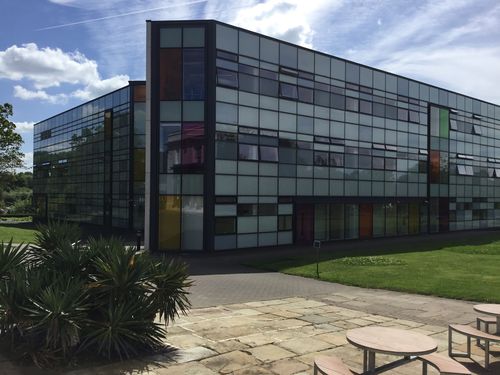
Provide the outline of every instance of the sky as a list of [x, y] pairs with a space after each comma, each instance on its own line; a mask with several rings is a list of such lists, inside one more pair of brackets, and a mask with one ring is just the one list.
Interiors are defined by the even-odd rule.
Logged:
[[244, 0], [237, 1], [219, 0], [0, 0], [2, 19], [0, 23], [0, 103], [13, 103], [15, 113], [12, 118], [23, 137], [26, 166], [31, 167], [33, 151], [33, 124], [110, 91], [125, 86], [129, 80], [145, 79], [145, 20], [215, 19], [337, 56], [439, 86], [500, 105], [500, 2], [496, 0]]

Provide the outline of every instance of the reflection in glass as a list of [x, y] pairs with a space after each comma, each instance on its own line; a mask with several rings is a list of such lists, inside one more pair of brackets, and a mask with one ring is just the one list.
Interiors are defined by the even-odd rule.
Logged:
[[183, 49], [183, 100], [203, 100], [205, 97], [205, 86], [204, 63], [204, 49], [202, 48]]
[[160, 173], [173, 173], [178, 172], [178, 168], [181, 163], [180, 157], [181, 141], [181, 127], [179, 123], [161, 123], [160, 127], [159, 154], [160, 158], [159, 168], [160, 166]]
[[182, 147], [181, 162], [183, 171], [188, 172], [202, 172], [204, 167], [204, 123], [184, 123], [182, 126]]
[[182, 248], [188, 250], [201, 250], [203, 241], [203, 196], [183, 196], [182, 201]]

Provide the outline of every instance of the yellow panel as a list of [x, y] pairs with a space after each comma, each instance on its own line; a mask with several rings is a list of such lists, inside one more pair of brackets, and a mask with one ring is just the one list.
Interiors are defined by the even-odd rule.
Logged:
[[180, 224], [181, 202], [181, 196], [159, 196], [159, 229], [158, 233], [159, 245], [159, 250], [178, 250], [180, 247]]
[[419, 222], [420, 218], [419, 209], [418, 203], [410, 203], [409, 206], [409, 233], [412, 234], [418, 234], [419, 232]]

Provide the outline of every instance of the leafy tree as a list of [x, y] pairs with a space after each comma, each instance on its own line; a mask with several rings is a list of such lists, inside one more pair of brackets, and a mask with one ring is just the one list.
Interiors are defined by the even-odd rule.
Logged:
[[7, 103], [0, 105], [0, 175], [23, 166], [23, 154], [20, 149], [23, 142], [22, 137], [15, 131], [16, 126], [13, 122], [9, 120], [9, 117], [13, 115], [13, 109], [11, 104]]

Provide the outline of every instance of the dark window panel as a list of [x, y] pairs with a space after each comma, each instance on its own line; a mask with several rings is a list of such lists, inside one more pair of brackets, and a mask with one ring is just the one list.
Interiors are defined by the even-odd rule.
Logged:
[[258, 214], [261, 216], [276, 216], [277, 214], [277, 204], [269, 203], [258, 204]]
[[295, 164], [296, 162], [296, 149], [294, 148], [279, 147], [279, 157], [280, 163], [284, 163]]
[[221, 69], [217, 69], [217, 84], [223, 86], [234, 88], [238, 88], [238, 73], [232, 71]]
[[159, 79], [160, 81], [160, 100], [180, 100], [182, 91], [182, 49], [170, 48], [168, 49], [160, 49]]
[[331, 107], [341, 110], [345, 110], [345, 100], [346, 100], [345, 96], [337, 94], [333, 94], [332, 92], [331, 97]]
[[220, 204], [233, 204], [237, 202], [237, 197], [233, 196], [216, 196], [215, 199], [215, 203]]
[[286, 98], [293, 99], [297, 99], [298, 97], [297, 86], [281, 82], [280, 83], [280, 96]]
[[346, 100], [346, 110], [356, 112], [358, 112], [359, 108], [359, 103], [358, 99], [347, 97]]
[[359, 109], [361, 113], [370, 114], [372, 114], [372, 102], [367, 101], [363, 100], [360, 100], [359, 106], [361, 107]]
[[372, 168], [374, 169], [383, 170], [384, 168], [384, 158], [382, 157], [373, 157], [372, 160]]
[[237, 143], [231, 142], [216, 141], [216, 158], [218, 159], [231, 160], [236, 160], [237, 158]]
[[313, 151], [309, 150], [298, 149], [297, 152], [297, 164], [304, 165], [312, 165], [313, 163]]
[[395, 171], [397, 168], [397, 159], [393, 158], [385, 158], [385, 168], [386, 170], [390, 170]]
[[312, 117], [302, 116], [297, 116], [297, 131], [300, 133], [312, 134], [313, 132], [313, 119]]
[[273, 80], [262, 78], [260, 80], [260, 94], [268, 96], [277, 97], [278, 97], [279, 89], [279, 82]]
[[243, 64], [239, 64], [238, 68], [239, 72], [245, 73], [251, 75], [259, 76], [259, 69], [256, 67], [251, 66]]
[[[314, 92], [312, 89], [299, 86], [298, 89], [298, 95], [299, 101], [305, 102], [308, 103], [313, 103], [313, 100]], [[325, 105], [328, 106], [328, 105], [329, 104]]]
[[205, 96], [204, 49], [202, 48], [189, 48], [183, 50], [183, 100], [203, 100]]
[[260, 69], [260, 77], [261, 77], [274, 80], [278, 80], [279, 76], [277, 72], [270, 71], [262, 69]]
[[240, 216], [257, 216], [258, 214], [258, 205], [256, 204], [238, 204], [237, 209], [237, 215]]
[[259, 140], [260, 145], [271, 146], [278, 146], [278, 138], [274, 137], [269, 137], [260, 135]]
[[344, 162], [344, 166], [347, 168], [358, 168], [358, 155], [350, 154], [346, 154], [345, 157]]
[[217, 235], [232, 234], [236, 233], [236, 218], [234, 217], [216, 217], [215, 220], [215, 234]]
[[282, 177], [296, 177], [296, 165], [294, 164], [279, 164], [279, 176]]
[[259, 78], [257, 77], [241, 73], [239, 73], [239, 89], [241, 90], [250, 92], [255, 93], [259, 93]]
[[398, 108], [398, 120], [403, 121], [408, 121], [408, 109]]
[[314, 165], [319, 166], [328, 166], [328, 152], [319, 151], [315, 151], [314, 154]]
[[344, 165], [344, 154], [338, 153], [330, 153], [330, 166], [333, 167], [343, 167]]
[[409, 111], [409, 121], [415, 123], [419, 123], [420, 121], [419, 116], [420, 118], [420, 116], [419, 112], [413, 111]]
[[386, 105], [385, 108], [386, 117], [390, 119], [394, 119], [396, 120], [398, 118], [397, 113], [397, 107], [392, 106], [388, 105]]
[[281, 216], [278, 216], [278, 230], [281, 231], [287, 231], [292, 230], [292, 216], [290, 215], [283, 216], [285, 215]]
[[258, 160], [258, 146], [254, 145], [240, 144], [239, 147], [239, 159], [242, 160]]
[[238, 55], [232, 53], [219, 50], [217, 50], [217, 57], [237, 62], [238, 60]]
[[278, 147], [260, 146], [260, 159], [261, 161], [274, 162], [278, 162]]
[[314, 90], [314, 104], [317, 105], [328, 107], [330, 106], [330, 93], [328, 92], [323, 91], [319, 90]]
[[371, 169], [371, 156], [360, 155], [358, 161], [358, 165], [360, 169]]

